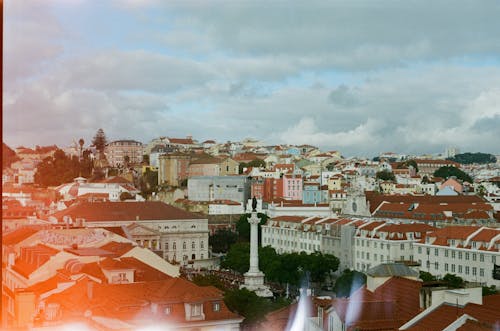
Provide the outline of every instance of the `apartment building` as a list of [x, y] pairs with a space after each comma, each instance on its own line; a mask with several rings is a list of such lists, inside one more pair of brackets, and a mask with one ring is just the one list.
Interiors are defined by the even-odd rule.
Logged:
[[437, 276], [443, 276], [448, 273], [455, 274], [467, 281], [472, 282], [478, 282], [489, 286], [494, 285], [500, 287], [500, 277], [494, 278], [494, 271], [500, 269], [500, 229], [474, 226], [451, 226], [434, 231], [418, 242], [414, 244], [413, 255], [415, 260], [421, 263], [421, 270], [426, 271]]
[[371, 221], [358, 227], [354, 239], [354, 244], [353, 248], [354, 254], [354, 268], [359, 271], [365, 271], [379, 264], [400, 261], [414, 261], [414, 254], [413, 245], [425, 237], [426, 234], [437, 229], [427, 224], [400, 224], [388, 223], [384, 221]]
[[143, 152], [143, 143], [133, 140], [118, 140], [109, 143], [105, 147], [104, 151], [107, 159], [110, 165], [114, 167], [121, 166], [125, 166], [125, 164], [138, 164], [142, 162]]
[[332, 254], [338, 257], [340, 261], [339, 269], [352, 268], [352, 255], [353, 239], [356, 227], [364, 223], [362, 220], [342, 219], [327, 217], [282, 216], [267, 220], [269, 221], [262, 226], [262, 246], [270, 246], [276, 249], [278, 253], [304, 252], [308, 253], [321, 252], [327, 254]]

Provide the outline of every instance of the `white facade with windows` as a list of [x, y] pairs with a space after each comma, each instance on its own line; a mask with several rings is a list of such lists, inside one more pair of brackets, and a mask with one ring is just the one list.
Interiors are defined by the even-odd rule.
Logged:
[[268, 220], [267, 224], [262, 225], [262, 246], [272, 246], [279, 254], [296, 252], [298, 253], [303, 251], [310, 254], [316, 252], [334, 255], [340, 259], [339, 269], [343, 270], [347, 268], [352, 268], [352, 256], [353, 238], [356, 226], [363, 223], [363, 221], [348, 219], [325, 218], [317, 217], [287, 216], [282, 216]]
[[373, 221], [362, 225], [358, 228], [354, 237], [354, 269], [360, 271], [365, 271], [372, 267], [382, 263], [401, 261], [414, 261], [414, 244], [421, 240], [427, 232], [436, 229], [426, 224], [394, 224], [381, 221]]
[[472, 282], [477, 282], [489, 286], [494, 285], [500, 287], [500, 280], [493, 279], [493, 275], [494, 265], [500, 265], [500, 229], [494, 229], [483, 227], [466, 227], [459, 226], [441, 229], [426, 237], [424, 242], [414, 244], [414, 249], [415, 259], [421, 263], [421, 270], [428, 272], [436, 276], [443, 276], [448, 273], [457, 275], [467, 281]]

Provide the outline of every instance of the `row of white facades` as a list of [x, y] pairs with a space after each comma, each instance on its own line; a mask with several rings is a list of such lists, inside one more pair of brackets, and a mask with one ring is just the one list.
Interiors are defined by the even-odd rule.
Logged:
[[[420, 264], [419, 270], [428, 272], [436, 276], [443, 276], [448, 273], [462, 277], [465, 281], [500, 286], [500, 280], [493, 279], [494, 264], [500, 264], [500, 229], [490, 229], [483, 227], [470, 227], [472, 233], [464, 238], [462, 227], [456, 227], [457, 238], [453, 240], [453, 227], [451, 229], [449, 242], [444, 245], [436, 242], [432, 235], [433, 231], [427, 230], [427, 235], [423, 241], [423, 237], [426, 231], [408, 228], [409, 224], [402, 224], [396, 225], [378, 221], [309, 217], [277, 217], [268, 221], [266, 225], [262, 225], [262, 246], [272, 246], [278, 253], [305, 252], [312, 253], [317, 251], [337, 256], [340, 261], [339, 270], [352, 269], [359, 271], [364, 271], [383, 262], [410, 261]], [[473, 240], [476, 235], [486, 230], [490, 232], [490, 240], [481, 244]], [[392, 226], [390, 233], [384, 231], [384, 227]], [[395, 226], [401, 227], [402, 232], [394, 231]], [[426, 225], [420, 224], [417, 228]]]

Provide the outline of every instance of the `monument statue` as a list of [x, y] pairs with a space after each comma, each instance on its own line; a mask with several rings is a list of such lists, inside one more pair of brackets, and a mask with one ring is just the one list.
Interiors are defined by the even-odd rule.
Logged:
[[255, 196], [254, 196], [252, 200], [252, 212], [256, 212], [257, 204], [257, 200]]
[[250, 267], [248, 272], [244, 274], [244, 284], [239, 288], [246, 288], [251, 291], [254, 291], [258, 296], [265, 297], [270, 297], [273, 295], [268, 286], [264, 285], [264, 273], [259, 270], [258, 247], [258, 224], [260, 223], [260, 219], [257, 217], [256, 206], [256, 199], [254, 196], [252, 203], [253, 210], [251, 216], [248, 220], [250, 227]]

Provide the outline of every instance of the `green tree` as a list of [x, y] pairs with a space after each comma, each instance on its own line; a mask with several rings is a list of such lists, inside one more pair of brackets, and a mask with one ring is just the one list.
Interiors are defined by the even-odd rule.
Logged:
[[92, 163], [90, 159], [86, 158], [80, 161], [77, 156], [68, 157], [62, 150], [59, 149], [55, 151], [53, 156], [46, 157], [42, 162], [37, 165], [37, 167], [34, 179], [36, 184], [44, 187], [51, 186], [57, 186], [66, 183], [70, 183], [77, 177], [81, 176], [89, 178], [92, 172]]
[[484, 286], [482, 288], [482, 296], [494, 295], [499, 293], [499, 291], [497, 290], [495, 285], [491, 285], [490, 287]]
[[266, 166], [265, 162], [263, 160], [259, 159], [255, 159], [247, 163], [243, 162], [242, 161], [239, 165], [239, 172], [240, 174], [243, 173], [243, 168], [253, 167], [258, 168], [262, 168]]
[[453, 274], [449, 274], [449, 273], [445, 275], [442, 280], [446, 282], [449, 287], [454, 288], [463, 288], [465, 285], [465, 281], [460, 277]]
[[195, 275], [192, 280], [196, 285], [201, 286], [213, 286], [221, 290], [225, 291], [226, 289], [223, 283], [217, 276], [209, 274], [208, 275], [204, 275], [198, 274], [200, 275]]
[[438, 279], [430, 273], [429, 272], [421, 271], [419, 273], [419, 278], [423, 280], [425, 282], [435, 281]]
[[403, 162], [398, 163], [397, 168], [398, 169], [402, 169], [409, 168], [410, 166], [414, 168], [417, 173], [418, 171], [418, 166], [415, 160], [411, 159], [412, 160], [407, 160]]
[[140, 179], [140, 183], [141, 195], [145, 198], [149, 197], [153, 192], [157, 192], [158, 180], [158, 172], [156, 171], [151, 171], [150, 169], [146, 169], [145, 173], [144, 173]]
[[92, 141], [92, 143], [99, 152], [102, 153], [104, 152], [104, 149], [107, 143], [106, 135], [105, 134], [103, 129], [101, 128], [99, 128], [94, 137]]
[[479, 153], [466, 153], [458, 154], [453, 157], [447, 159], [449, 160], [457, 162], [461, 164], [481, 164], [496, 163], [497, 160], [495, 156], [491, 154], [477, 152]]
[[212, 248], [212, 252], [217, 253], [225, 253], [229, 250], [230, 246], [236, 242], [239, 236], [234, 232], [228, 229], [218, 229], [214, 234], [209, 237], [209, 244]]
[[235, 311], [242, 316], [245, 317], [244, 324], [248, 324], [256, 322], [263, 318], [268, 311], [269, 313], [271, 306], [270, 301], [264, 298], [259, 297], [253, 292], [246, 289], [239, 289], [237, 290], [227, 291], [224, 296], [224, 301], [227, 306], [230, 310]]
[[224, 268], [228, 268], [238, 272], [243, 273], [249, 270], [250, 245], [248, 242], [240, 242], [232, 245], [224, 259], [221, 262], [221, 266]]
[[393, 173], [391, 171], [385, 170], [383, 170], [376, 173], [376, 178], [385, 181], [395, 181], [395, 177]]
[[366, 274], [353, 270], [345, 269], [341, 275], [336, 281], [333, 290], [336, 294], [337, 297], [349, 297], [352, 293], [358, 289], [366, 283]]
[[472, 183], [473, 181], [471, 177], [467, 174], [461, 170], [455, 167], [451, 166], [443, 166], [438, 169], [433, 173], [434, 177], [439, 177], [447, 179], [453, 176], [463, 181], [468, 181], [466, 182]]
[[[236, 230], [238, 234], [238, 239], [241, 241], [250, 241], [250, 225], [248, 222], [248, 217], [250, 217], [250, 214], [242, 214], [236, 224]], [[265, 214], [259, 213], [256, 215], [260, 218], [260, 222], [258, 226], [259, 240], [259, 245], [260, 247], [261, 239], [261, 225], [266, 224], [267, 221], [269, 217]]]

